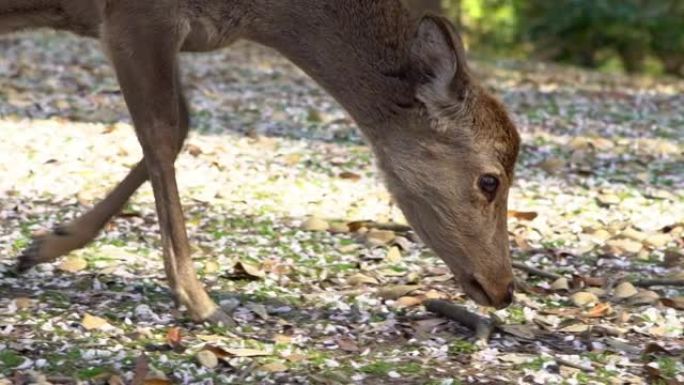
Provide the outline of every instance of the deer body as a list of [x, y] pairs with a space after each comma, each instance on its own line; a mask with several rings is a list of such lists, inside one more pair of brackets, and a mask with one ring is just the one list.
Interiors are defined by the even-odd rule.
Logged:
[[194, 319], [230, 322], [204, 291], [192, 267], [181, 208], [172, 165], [188, 131], [188, 111], [182, 93], [176, 56], [179, 51], [210, 51], [244, 38], [274, 48], [293, 61], [337, 99], [358, 123], [377, 157], [388, 187], [417, 233], [453, 270], [470, 296], [480, 303], [503, 307], [511, 301], [512, 281], [506, 226], [506, 204], [519, 138], [502, 105], [481, 88], [468, 72], [461, 41], [445, 20], [432, 16], [413, 22], [398, 0], [154, 0], [0, 0], [0, 33], [29, 28], [48, 27], [100, 38], [113, 64], [144, 152], [144, 160], [102, 201], [87, 214], [39, 239], [20, 258], [20, 270], [51, 260], [89, 242], [112, 215], [119, 211], [133, 192], [149, 177], [153, 186], [160, 225], [166, 273], [177, 303], [185, 305]]

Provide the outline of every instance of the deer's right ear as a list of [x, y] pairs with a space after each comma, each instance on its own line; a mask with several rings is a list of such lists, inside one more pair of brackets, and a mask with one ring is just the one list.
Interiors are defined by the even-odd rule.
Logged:
[[463, 99], [468, 79], [468, 74], [464, 48], [460, 38], [449, 21], [442, 17], [427, 15], [420, 20], [410, 50], [411, 59], [418, 82], [417, 93], [417, 98], [429, 106], [454, 100], [454, 97]]

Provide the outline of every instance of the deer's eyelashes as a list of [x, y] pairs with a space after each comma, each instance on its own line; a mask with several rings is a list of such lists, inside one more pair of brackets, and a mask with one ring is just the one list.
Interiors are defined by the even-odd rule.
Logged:
[[500, 183], [499, 179], [497, 176], [490, 174], [485, 174], [479, 177], [478, 186], [480, 190], [487, 198], [489, 202], [492, 202], [496, 196]]

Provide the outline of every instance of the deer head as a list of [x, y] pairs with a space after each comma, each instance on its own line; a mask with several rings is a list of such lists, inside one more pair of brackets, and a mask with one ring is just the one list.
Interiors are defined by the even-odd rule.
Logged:
[[466, 293], [478, 303], [499, 308], [509, 305], [514, 291], [507, 230], [507, 199], [519, 146], [519, 136], [504, 107], [472, 79], [467, 67], [462, 43], [448, 22], [436, 16], [426, 16], [420, 22], [409, 46], [409, 75], [414, 85], [415, 102], [403, 119], [401, 126], [374, 140], [374, 148], [389, 189], [408, 220], [422, 240], [443, 259], [461, 282]]

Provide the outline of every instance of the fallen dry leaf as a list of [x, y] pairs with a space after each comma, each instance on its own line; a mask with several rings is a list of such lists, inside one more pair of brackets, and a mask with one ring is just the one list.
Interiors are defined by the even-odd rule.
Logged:
[[288, 370], [288, 367], [284, 364], [280, 362], [272, 362], [263, 365], [259, 367], [259, 370], [262, 371], [270, 373], [279, 373], [284, 372]]
[[339, 337], [336, 342], [340, 349], [344, 351], [351, 352], [355, 352], [359, 351], [359, 348], [355, 341], [347, 337]]
[[567, 278], [563, 277], [561, 277], [557, 279], [551, 284], [551, 289], [555, 291], [568, 290], [570, 289], [569, 283]]
[[371, 229], [366, 234], [366, 240], [370, 245], [379, 246], [387, 245], [394, 240], [396, 236], [394, 232], [389, 230], [385, 230]]
[[219, 363], [218, 358], [212, 351], [204, 349], [197, 352], [196, 357], [197, 361], [204, 367], [210, 369], [217, 367]]
[[538, 165], [541, 169], [550, 174], [555, 174], [565, 167], [566, 162], [560, 158], [550, 157], [543, 161]]
[[511, 218], [515, 218], [521, 220], [530, 221], [535, 219], [538, 215], [538, 213], [533, 211], [521, 211], [509, 210], [508, 213], [508, 217]]
[[684, 310], [684, 296], [677, 296], [679, 297], [665, 298], [660, 299], [661, 303], [666, 306], [679, 310]]
[[167, 330], [166, 339], [167, 344], [175, 350], [182, 347], [182, 338], [181, 329], [178, 327], [171, 327]]
[[634, 285], [629, 282], [623, 282], [615, 287], [614, 292], [616, 298], [620, 299], [624, 299], [629, 298], [637, 294], [638, 290], [634, 286]]
[[388, 262], [395, 263], [400, 262], [401, 260], [401, 252], [398, 246], [393, 246], [391, 247], [390, 247], [387, 253], [385, 258]]
[[59, 264], [58, 269], [71, 273], [75, 273], [84, 270], [88, 264], [86, 260], [80, 257], [74, 256], [70, 256], [63, 261]]
[[599, 298], [595, 294], [588, 292], [577, 292], [570, 297], [572, 302], [576, 306], [580, 307], [584, 307], [595, 304], [599, 302]]
[[421, 297], [409, 296], [402, 296], [396, 300], [396, 305], [400, 307], [413, 307], [422, 304], [423, 300]]
[[18, 309], [20, 310], [24, 310], [29, 308], [33, 306], [35, 301], [30, 298], [26, 297], [19, 297], [14, 299], [15, 304]]
[[261, 269], [260, 267], [247, 262], [240, 261], [234, 266], [233, 273], [230, 277], [241, 278], [260, 279], [266, 277], [266, 272]]
[[420, 288], [420, 285], [395, 285], [391, 286], [384, 287], [378, 290], [378, 296], [384, 299], [389, 300], [395, 300], [412, 292]]
[[599, 303], [591, 309], [587, 311], [583, 314], [585, 317], [594, 318], [598, 318], [606, 316], [612, 313], [612, 308], [610, 304], [606, 303]]
[[327, 231], [330, 227], [329, 223], [325, 220], [315, 217], [310, 217], [302, 223], [300, 227], [305, 231], [320, 232]]
[[205, 345], [201, 350], [207, 350], [211, 352], [215, 355], [220, 358], [243, 357], [250, 357], [269, 356], [273, 354], [263, 350], [256, 349], [242, 348], [226, 348], [226, 349], [212, 345]]
[[101, 329], [110, 325], [107, 320], [103, 318], [91, 315], [86, 313], [83, 318], [81, 322], [82, 326], [88, 331]]
[[352, 172], [346, 171], [339, 174], [339, 178], [344, 179], [355, 181], [357, 181], [361, 179], [361, 175]]
[[347, 282], [351, 285], [354, 286], [358, 286], [362, 285], [367, 284], [375, 285], [379, 283], [377, 279], [374, 278], [361, 273], [357, 273], [347, 278]]

